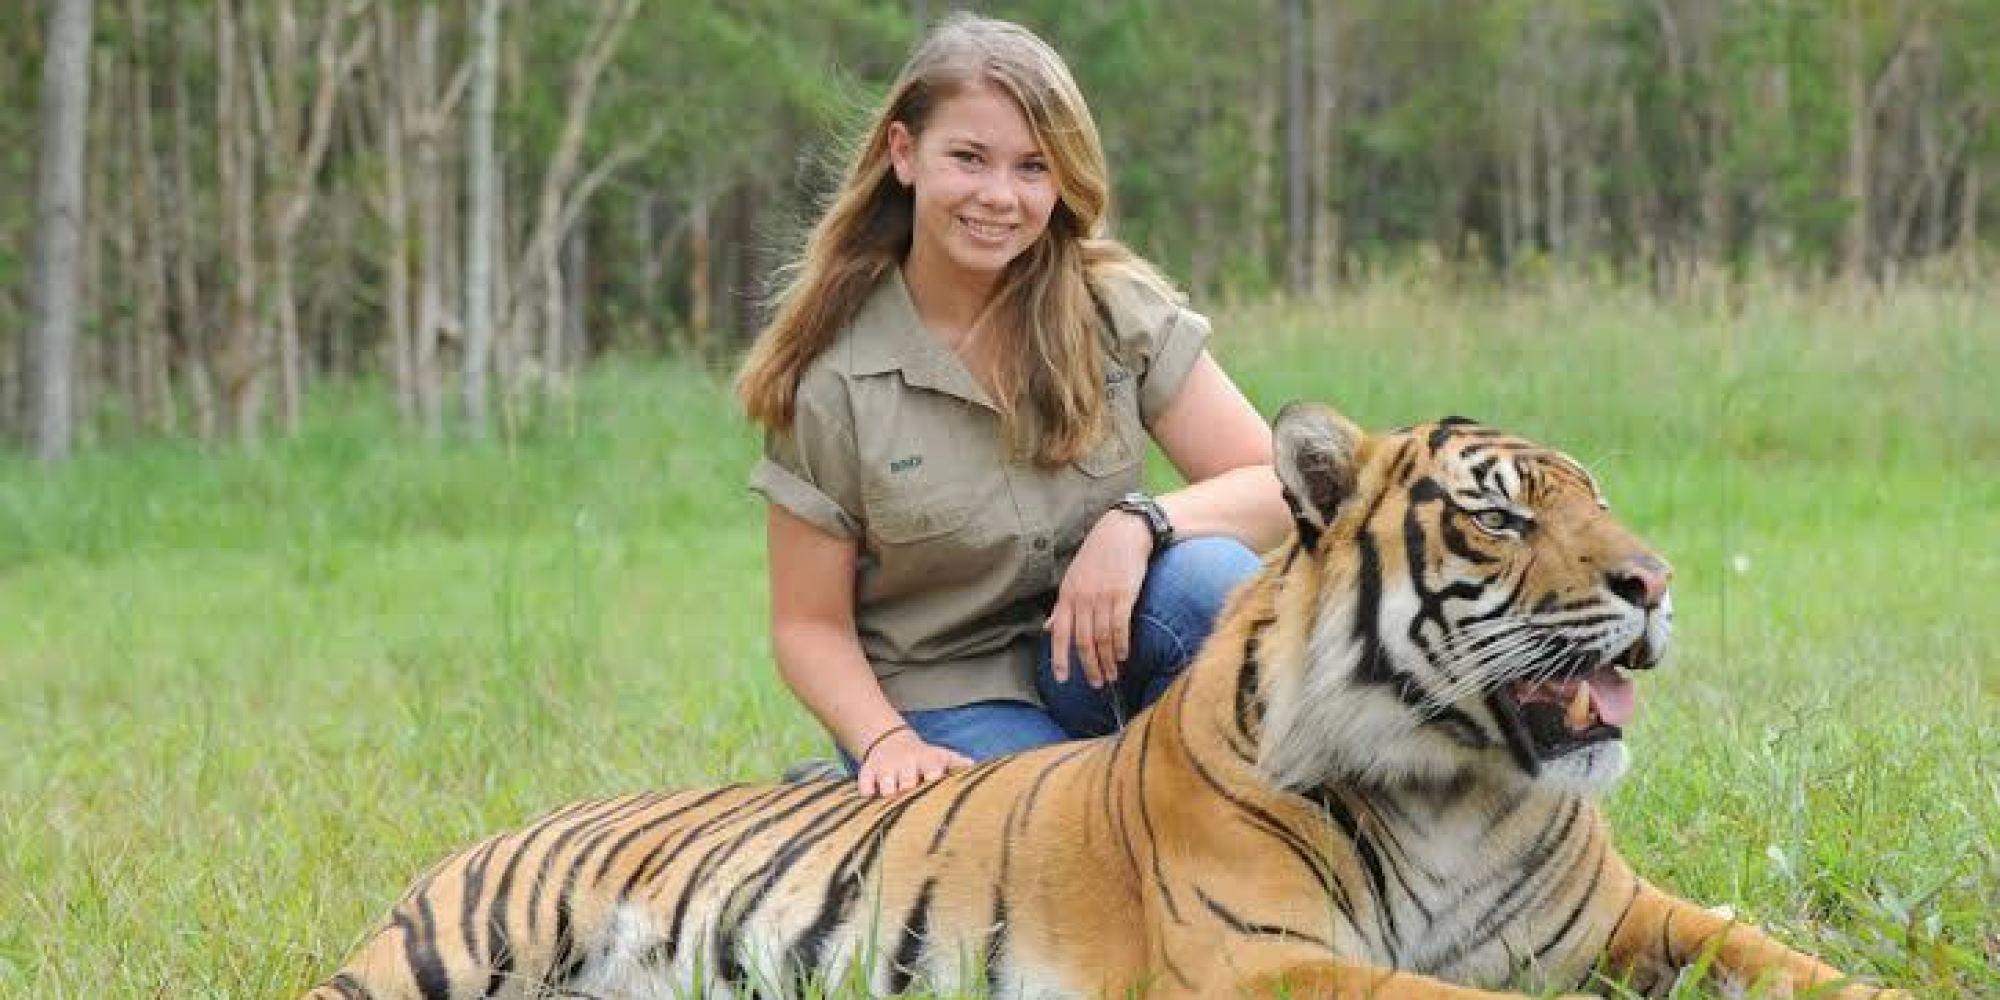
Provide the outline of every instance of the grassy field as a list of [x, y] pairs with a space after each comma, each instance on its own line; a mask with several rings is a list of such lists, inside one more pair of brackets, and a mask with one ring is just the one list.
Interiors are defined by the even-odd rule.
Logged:
[[[584, 794], [767, 776], [826, 745], [776, 679], [765, 652], [760, 503], [741, 486], [757, 446], [710, 373], [637, 364], [593, 375], [573, 400], [510, 441], [436, 449], [401, 439], [371, 393], [318, 399], [308, 434], [246, 455], [160, 443], [101, 451], [55, 473], [0, 459], [0, 997], [284, 996], [327, 973], [416, 871], [450, 848]], [[1528, 294], [1437, 291], [1382, 282], [1320, 306], [1217, 308], [1217, 353], [1267, 414], [1292, 397], [1327, 399], [1370, 427], [1463, 412], [1565, 447], [1595, 469], [1619, 511], [1676, 561], [1680, 641], [1670, 669], [1643, 682], [1634, 774], [1609, 803], [1626, 854], [1650, 877], [1704, 902], [1725, 903], [1838, 964], [1943, 998], [2000, 994], [2000, 549], [2000, 292], [1917, 290], [1863, 300], [1770, 289], [1709, 306], [1665, 307], [1619, 288], [1563, 285]]]

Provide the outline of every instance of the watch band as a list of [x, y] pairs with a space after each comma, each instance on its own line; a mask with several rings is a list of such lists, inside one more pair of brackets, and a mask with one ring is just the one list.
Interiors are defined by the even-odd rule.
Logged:
[[1152, 553], [1156, 555], [1175, 542], [1174, 530], [1164, 510], [1154, 498], [1144, 493], [1132, 492], [1122, 496], [1112, 505], [1112, 509], [1132, 514], [1140, 518], [1146, 524], [1152, 540]]

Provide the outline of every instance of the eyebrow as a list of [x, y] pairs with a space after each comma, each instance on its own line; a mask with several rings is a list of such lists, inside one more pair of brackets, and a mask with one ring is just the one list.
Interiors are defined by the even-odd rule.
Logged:
[[[977, 151], [988, 152], [992, 149], [985, 143], [977, 139], [960, 135], [948, 135], [945, 140], [949, 143], [958, 143], [971, 147]], [[1047, 154], [1038, 147], [1017, 155], [1022, 158], [1046, 158]]]

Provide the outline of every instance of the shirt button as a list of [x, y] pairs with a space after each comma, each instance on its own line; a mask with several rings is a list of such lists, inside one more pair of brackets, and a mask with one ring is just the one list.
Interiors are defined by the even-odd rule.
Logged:
[[1033, 548], [1038, 551], [1046, 550], [1049, 546], [1049, 542], [1046, 536], [1038, 536], [1033, 539]]

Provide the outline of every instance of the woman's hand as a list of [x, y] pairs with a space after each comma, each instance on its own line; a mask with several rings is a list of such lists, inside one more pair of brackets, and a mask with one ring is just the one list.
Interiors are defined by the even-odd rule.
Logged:
[[1130, 513], [1114, 510], [1101, 515], [1072, 560], [1060, 585], [1057, 603], [1046, 624], [1051, 634], [1051, 668], [1057, 682], [1068, 682], [1070, 649], [1074, 645], [1088, 683], [1095, 689], [1117, 679], [1120, 665], [1129, 655], [1130, 618], [1145, 577], [1153, 540], [1146, 524]]
[[894, 796], [951, 772], [968, 767], [974, 762], [955, 751], [926, 743], [905, 725], [882, 737], [868, 750], [858, 769], [857, 788], [864, 796]]

